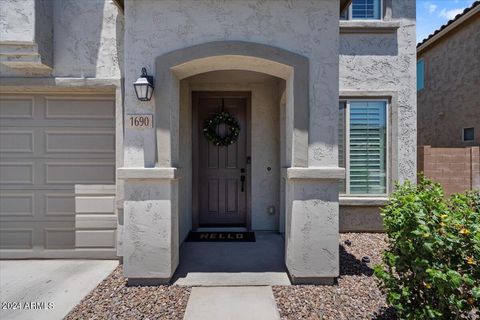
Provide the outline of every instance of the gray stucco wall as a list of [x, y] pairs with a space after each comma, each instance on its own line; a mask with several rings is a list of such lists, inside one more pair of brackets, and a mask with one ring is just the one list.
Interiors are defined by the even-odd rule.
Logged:
[[53, 39], [54, 35], [53, 32], [54, 27], [53, 23], [54, 19], [53, 18], [54, 14], [53, 9], [54, 2], [50, 0], [36, 0], [35, 5], [35, 41], [38, 46], [38, 53], [40, 54], [43, 64], [53, 67], [54, 63], [54, 53], [53, 49], [54, 45]]
[[[314, 282], [331, 283], [333, 277], [338, 276], [338, 198], [337, 179], [341, 178], [343, 170], [337, 168], [338, 74], [338, 24], [339, 1], [249, 1], [146, 1], [125, 2], [126, 27], [125, 32], [125, 80], [128, 85], [136, 80], [143, 66], [158, 80], [155, 96], [150, 102], [139, 103], [131, 87], [125, 89], [125, 112], [131, 114], [155, 114], [156, 130], [125, 130], [125, 168], [117, 172], [126, 179], [125, 206], [124, 252], [125, 274], [129, 279], [156, 278], [166, 282], [178, 263], [178, 202], [175, 169], [178, 165], [179, 82], [175, 75], [185, 70], [182, 66], [205, 71], [201, 65], [204, 60], [189, 64], [190, 57], [202, 58], [223, 54], [226, 62], [231, 54], [256, 67], [248, 69], [268, 73], [265, 69], [266, 64], [285, 71], [282, 78], [287, 80], [287, 125], [293, 138], [294, 163], [309, 168], [285, 170], [289, 180], [286, 186], [286, 265], [296, 282]], [[143, 205], [157, 206], [167, 222], [161, 223], [156, 214], [143, 212]], [[151, 178], [151, 184], [136, 184], [135, 180], [144, 178], [148, 174]], [[199, 45], [198, 57], [185, 48]], [[172, 194], [167, 198], [153, 198], [154, 194]], [[308, 112], [299, 106], [305, 107], [304, 98], [308, 98]], [[152, 195], [152, 199], [141, 198], [137, 195]], [[306, 151], [297, 157], [296, 149]], [[176, 56], [166, 54], [174, 50]]]
[[[4, 61], [6, 56], [15, 60], [20, 60], [14, 55], [20, 53], [39, 54], [39, 65], [43, 66], [47, 73], [53, 64], [53, 1], [47, 0], [0, 0], [0, 50], [2, 54], [2, 61]], [[26, 55], [25, 60], [35, 59]]]
[[[52, 7], [53, 23], [53, 71], [14, 70], [0, 66], [1, 77], [118, 78], [124, 77], [121, 67], [123, 59], [123, 34], [125, 30], [126, 48], [125, 80], [127, 84], [125, 92], [126, 113], [155, 114], [155, 101], [138, 103], [131, 85], [139, 76], [141, 67], [145, 66], [150, 74], [155, 74], [155, 58], [163, 53], [197, 44], [222, 40], [238, 40], [261, 43], [282, 48], [303, 55], [309, 59], [310, 67], [309, 98], [310, 116], [308, 165], [313, 166], [337, 167], [336, 133], [338, 89], [355, 97], [363, 97], [365, 92], [377, 92], [379, 96], [392, 97], [390, 180], [415, 179], [416, 165], [415, 20], [415, 3], [410, 0], [387, 0], [389, 11], [388, 20], [400, 21], [400, 28], [392, 33], [374, 34], [368, 33], [342, 34], [338, 42], [338, 0], [322, 1], [228, 1], [224, 2], [206, 1], [126, 1], [127, 24], [124, 31], [123, 16], [109, 0], [76, 1], [72, 0], [55, 0]], [[127, 130], [125, 155], [127, 167], [154, 166], [156, 161], [154, 130], [134, 134]], [[18, 27], [19, 39], [35, 40], [34, 32], [18, 22], [25, 18], [31, 25], [34, 14], [27, 5], [24, 15], [19, 16], [10, 12], [0, 16], [0, 36], [18, 33], [10, 26]], [[355, 212], [371, 216], [372, 208], [349, 207], [341, 209], [345, 217]], [[31, 3], [35, 0], [1, 0], [0, 4]], [[369, 224], [369, 218], [364, 218], [365, 224]], [[340, 71], [340, 82], [336, 81]], [[123, 119], [117, 119], [118, 126]]]
[[[480, 96], [478, 92], [480, 85], [480, 11], [478, 13], [446, 36], [421, 52], [417, 57], [425, 60], [425, 88], [418, 92], [418, 145], [430, 145], [434, 147], [460, 147], [472, 145], [480, 145]], [[462, 130], [467, 127], [475, 127], [475, 142], [462, 142]]]
[[[154, 62], [156, 57], [170, 51], [203, 43], [222, 40], [238, 40], [261, 43], [282, 48], [310, 58], [310, 96], [309, 165], [337, 167], [336, 136], [335, 127], [319, 125], [327, 119], [335, 124], [337, 119], [336, 104], [338, 96], [338, 83], [327, 79], [336, 79], [338, 75], [338, 28], [338, 1], [333, 0], [327, 1], [229, 1], [225, 2], [205, 1], [158, 1], [147, 0], [134, 2], [127, 1], [125, 9], [127, 20], [125, 36], [126, 55], [125, 60], [125, 83], [133, 83], [138, 77], [143, 66], [154, 75]], [[155, 162], [154, 155], [149, 149], [153, 146], [147, 132], [140, 137], [126, 130], [126, 142], [125, 165], [131, 167], [153, 166]], [[125, 91], [125, 103], [127, 112], [144, 113], [151, 113], [154, 108], [155, 101], [139, 104], [132, 89]], [[132, 150], [144, 150], [139, 152]]]
[[[391, 2], [392, 20], [400, 22], [400, 26], [396, 32], [383, 34], [340, 34], [340, 96], [345, 91], [351, 91], [350, 96], [365, 97], [364, 92], [376, 92], [383, 96], [388, 97], [394, 93], [397, 97], [397, 101], [391, 101], [390, 120], [397, 125], [396, 132], [392, 132], [391, 142], [390, 146], [393, 150], [390, 179], [396, 180], [415, 179], [416, 173], [416, 92], [415, 85], [416, 81], [415, 20], [416, 14], [415, 1], [407, 0], [396, 0]], [[394, 109], [397, 109], [398, 113], [393, 115]]]
[[339, 219], [339, 229], [341, 233], [352, 232], [383, 232], [383, 224], [382, 219], [380, 213], [380, 208], [377, 206], [340, 206]]
[[121, 78], [120, 66], [123, 58], [123, 48], [122, 43], [124, 27], [123, 14], [119, 13], [117, 8], [110, 0], [91, 0], [85, 1], [65, 0], [56, 1], [54, 9], [55, 17], [54, 23], [55, 52], [55, 67], [53, 75], [59, 77], [85, 77], [108, 78]]
[[35, 0], [0, 0], [0, 41], [23, 41], [27, 42], [34, 41], [35, 35]]
[[[389, 149], [388, 178], [391, 192], [394, 181], [416, 180], [416, 82], [415, 20], [416, 16], [415, 1], [407, 0], [397, 0], [393, 1], [385, 1], [385, 15], [384, 22], [397, 22], [401, 26], [392, 32], [376, 33], [340, 33], [340, 98], [385, 98], [389, 100]], [[340, 206], [340, 231], [381, 231], [381, 220], [377, 208], [357, 206]]]
[[64, 0], [0, 0], [0, 41], [20, 41], [36, 43], [43, 62], [54, 69], [12, 68], [0, 64], [0, 71], [3, 77], [60, 77], [83, 78], [112, 78], [119, 79], [122, 75], [121, 68], [123, 57], [123, 42], [124, 16], [119, 12], [117, 7], [109, 0], [90, 0], [86, 1]]

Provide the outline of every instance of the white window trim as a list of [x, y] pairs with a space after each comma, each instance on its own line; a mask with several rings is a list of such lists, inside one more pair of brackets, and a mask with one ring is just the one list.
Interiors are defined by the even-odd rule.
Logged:
[[[462, 142], [471, 143], [469, 142], [474, 142], [475, 140], [475, 127], [466, 127], [462, 128]], [[474, 139], [470, 140], [465, 140], [465, 129], [473, 129], [474, 135]]]
[[[390, 188], [390, 140], [390, 103], [388, 99], [362, 98], [353, 98], [351, 99], [339, 99], [340, 102], [345, 102], [345, 144], [344, 148], [345, 152], [345, 193], [340, 192], [340, 197], [381, 197], [388, 196]], [[386, 174], [385, 188], [386, 192], [379, 194], [350, 194], [350, 133], [350, 103], [353, 101], [378, 101], [385, 102], [386, 130], [386, 161], [385, 176]]]
[[384, 13], [383, 15], [384, 7], [384, 0], [379, 0], [380, 4], [380, 18], [378, 19], [352, 19], [352, 4], [349, 5], [347, 9], [347, 18], [343, 21], [383, 21], [384, 19]]

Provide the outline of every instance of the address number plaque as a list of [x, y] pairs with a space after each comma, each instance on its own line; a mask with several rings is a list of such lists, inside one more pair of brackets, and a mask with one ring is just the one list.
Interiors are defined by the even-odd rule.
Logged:
[[153, 115], [137, 114], [129, 114], [131, 115], [127, 115], [126, 124], [127, 128], [140, 129], [153, 128]]

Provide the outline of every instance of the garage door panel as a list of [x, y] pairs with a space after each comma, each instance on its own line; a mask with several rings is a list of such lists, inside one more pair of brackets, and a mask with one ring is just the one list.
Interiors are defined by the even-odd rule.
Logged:
[[34, 189], [30, 190], [16, 189], [1, 190], [0, 197], [0, 222], [13, 221], [28, 221], [32, 222], [37, 221], [61, 221], [72, 222], [75, 218], [75, 198], [73, 190], [44, 190]]
[[27, 156], [32, 156], [34, 149], [34, 135], [33, 130], [17, 130], [14, 129], [10, 130], [0, 130], [0, 153], [12, 154], [13, 153], [26, 153]]
[[21, 127], [39, 126], [48, 127], [56, 127], [61, 126], [74, 128], [77, 127], [106, 127], [115, 128], [115, 99], [103, 96], [85, 97], [77, 96], [45, 97], [37, 95], [38, 96], [24, 98], [6, 97], [0, 97], [0, 126]]
[[37, 251], [40, 257], [44, 250], [75, 249], [75, 207], [74, 184], [115, 184], [115, 100], [112, 96], [98, 95], [36, 95], [1, 95], [0, 100], [0, 249], [19, 250], [29, 257], [34, 257]]
[[45, 139], [45, 153], [49, 154], [54, 153], [89, 153], [90, 157], [95, 154], [111, 153], [113, 154], [115, 150], [115, 134], [114, 130], [109, 130], [107, 131], [98, 129], [96, 130], [71, 130], [71, 128], [67, 129], [53, 131], [49, 130], [44, 131]]
[[45, 118], [49, 119], [53, 118], [70, 119], [115, 119], [115, 100], [110, 98], [82, 98], [74, 97], [76, 98], [66, 97], [46, 97], [45, 112]]
[[75, 248], [75, 228], [62, 228], [48, 227], [44, 229], [44, 249], [71, 249]]
[[35, 162], [15, 161], [0, 161], [0, 184], [4, 185], [8, 184], [19, 185], [28, 185], [33, 186], [34, 182], [35, 172]]
[[45, 217], [49, 217], [53, 219], [58, 219], [61, 217], [67, 217], [70, 219], [74, 219], [75, 215], [75, 198], [74, 194], [69, 191], [65, 192], [57, 191], [43, 191], [39, 192], [43, 198], [44, 206]]
[[37, 248], [42, 249], [75, 249], [75, 227], [74, 222], [61, 222], [55, 221], [51, 222], [41, 221], [19, 221], [15, 222], [2, 222], [0, 229], [0, 249], [33, 249]]
[[115, 165], [112, 161], [105, 159], [65, 159], [50, 160], [52, 159], [35, 159], [36, 161], [32, 162], [10, 159], [0, 161], [0, 184], [3, 189], [30, 189], [34, 188], [43, 189], [59, 189], [68, 188], [73, 190], [73, 184], [111, 184], [115, 179]]
[[75, 213], [67, 215], [46, 215], [46, 211], [35, 210], [34, 216], [10, 215], [0, 215], [0, 224], [8, 222], [43, 222], [41, 221], [48, 222], [68, 222], [75, 221]]
[[115, 132], [113, 128], [74, 128], [60, 127], [56, 128], [44, 127], [36, 127], [29, 130], [9, 128], [5, 129], [0, 130], [0, 157], [3, 159], [25, 159], [50, 158], [54, 159], [61, 158], [72, 158], [74, 153], [75, 158], [106, 158], [110, 159], [114, 157], [115, 147]]
[[4, 218], [17, 219], [20, 217], [30, 218], [34, 217], [34, 201], [35, 196], [34, 191], [14, 190], [9, 190], [7, 191], [2, 191], [0, 194], [0, 218]]
[[18, 227], [10, 226], [3, 224], [0, 228], [0, 249], [33, 249], [33, 244], [34, 232], [33, 228], [27, 228], [23, 225]]
[[73, 185], [69, 183], [70, 184], [63, 184], [39, 185], [24, 185], [20, 184], [16, 185], [12, 184], [8, 185], [1, 185], [0, 183], [0, 191], [3, 192], [6, 190], [27, 190], [33, 188], [35, 188], [35, 190], [68, 190], [73, 193], [74, 191], [74, 187]]
[[32, 119], [34, 116], [34, 100], [33, 96], [25, 97], [6, 96], [4, 97], [0, 97], [0, 119], [23, 119], [27, 118]]
[[110, 160], [112, 157], [112, 153], [99, 153], [94, 155], [94, 158], [92, 158], [92, 154], [87, 153], [89, 152], [81, 153], [82, 152], [75, 153], [60, 153], [53, 155], [49, 156], [49, 158], [39, 157], [33, 157], [23, 154], [12, 154], [14, 153], [8, 155], [4, 154], [0, 154], [0, 162], [12, 162], [19, 161], [23, 162], [31, 160], [35, 160], [39, 159], [45, 161], [49, 160], [53, 161], [61, 159], [71, 159], [74, 154], [75, 158], [81, 160], [85, 159], [94, 160], [101, 160], [99, 161]]
[[45, 184], [108, 184], [115, 180], [115, 166], [113, 163], [99, 162], [71, 162], [66, 159], [64, 161], [48, 162], [45, 163]]
[[7, 127], [26, 128], [26, 129], [30, 128], [33, 124], [38, 127], [54, 128], [59, 127], [82, 128], [114, 128], [114, 124], [111, 119], [100, 119], [96, 120], [92, 119], [87, 121], [83, 120], [56, 119], [23, 119], [19, 118], [15, 119], [0, 118], [0, 127], [4, 128]]

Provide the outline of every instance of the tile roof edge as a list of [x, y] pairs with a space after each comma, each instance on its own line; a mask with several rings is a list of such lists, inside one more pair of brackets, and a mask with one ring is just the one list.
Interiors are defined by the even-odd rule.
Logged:
[[463, 12], [457, 15], [456, 15], [454, 19], [448, 21], [448, 22], [437, 29], [426, 38], [425, 38], [420, 42], [416, 45], [417, 49], [428, 42], [436, 36], [443, 30], [457, 21], [464, 16], [469, 12], [480, 5], [480, 0], [474, 2], [471, 6], [466, 8]]

